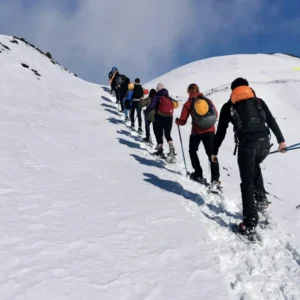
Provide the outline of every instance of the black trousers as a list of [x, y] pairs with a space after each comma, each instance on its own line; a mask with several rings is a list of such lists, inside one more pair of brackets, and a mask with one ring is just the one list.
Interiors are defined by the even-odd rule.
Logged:
[[199, 146], [202, 140], [207, 155], [210, 163], [211, 175], [211, 181], [218, 181], [220, 176], [219, 167], [219, 163], [217, 162], [212, 162], [211, 160], [211, 156], [213, 153], [213, 146], [215, 134], [214, 132], [205, 132], [207, 133], [199, 134], [191, 134], [190, 136], [189, 147], [189, 152], [192, 165], [195, 171], [196, 176], [203, 178], [203, 173], [197, 153]]
[[145, 125], [146, 139], [149, 140], [150, 138], [150, 128], [152, 122], [153, 131], [157, 142], [156, 131], [155, 122], [150, 121], [145, 118]]
[[117, 89], [116, 94], [117, 103], [120, 103], [121, 104], [121, 108], [122, 112], [124, 110], [124, 106], [123, 99], [125, 98], [126, 94], [127, 93], [121, 90], [118, 90]]
[[131, 114], [130, 112], [131, 124], [132, 125], [134, 126], [135, 120], [135, 111], [137, 112], [138, 124], [139, 128], [143, 127], [142, 126], [142, 118], [141, 113], [142, 109], [138, 106], [140, 106], [140, 101], [132, 101]]
[[165, 137], [168, 143], [172, 141], [171, 133], [173, 122], [173, 116], [167, 117], [162, 116], [158, 114], [156, 114], [155, 119], [155, 127], [157, 143], [159, 144], [163, 144], [163, 135], [165, 135]]
[[238, 155], [238, 163], [240, 172], [241, 182], [241, 188], [243, 207], [243, 213], [245, 222], [249, 221], [254, 223], [256, 226], [258, 219], [257, 212], [254, 201], [254, 191], [265, 193], [262, 174], [261, 170], [260, 165], [268, 155], [270, 150], [270, 141], [268, 137], [264, 137], [256, 141], [249, 141], [243, 140], [239, 142]]

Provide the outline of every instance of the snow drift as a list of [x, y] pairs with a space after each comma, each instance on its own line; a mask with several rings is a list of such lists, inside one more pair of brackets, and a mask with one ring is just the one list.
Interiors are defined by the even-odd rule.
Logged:
[[[13, 37], [0, 36], [0, 48], [1, 146], [1, 181], [0, 185], [1, 249], [0, 295], [3, 300], [46, 299], [138, 299], [300, 299], [299, 212], [295, 207], [299, 202], [297, 187], [299, 164], [297, 151], [282, 155], [270, 156], [263, 166], [267, 190], [278, 198], [271, 197], [271, 225], [258, 227], [264, 245], [245, 246], [229, 229], [227, 224], [239, 220], [241, 207], [238, 170], [233, 152], [233, 141], [231, 131], [219, 153], [225, 197], [210, 196], [200, 187], [183, 176], [183, 165], [176, 128], [172, 131], [179, 159], [177, 166], [170, 166], [152, 158], [138, 138], [130, 135], [105, 87], [88, 83], [74, 76], [31, 46], [21, 41], [12, 44]], [[299, 86], [300, 74], [292, 70], [300, 61], [280, 54], [274, 55], [251, 55], [220, 57], [193, 63], [173, 71], [146, 85], [150, 89], [161, 79], [172, 94], [184, 100], [187, 84], [197, 82], [219, 108], [229, 98], [228, 85], [231, 80], [240, 75], [247, 77], [259, 96], [264, 98], [277, 118], [288, 143], [298, 142]], [[187, 155], [190, 125], [183, 128], [183, 138]], [[206, 155], [200, 150], [202, 165], [207, 165]]]

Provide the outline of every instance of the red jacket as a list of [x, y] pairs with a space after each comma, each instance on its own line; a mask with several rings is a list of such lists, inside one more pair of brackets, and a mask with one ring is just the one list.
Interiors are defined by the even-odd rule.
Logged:
[[[205, 96], [201, 93], [197, 93], [199, 92], [191, 94], [188, 100], [184, 105], [182, 110], [180, 118], [176, 120], [176, 124], [180, 126], [181, 126], [185, 125], [191, 113], [191, 108], [192, 102], [194, 98], [200, 96]], [[204, 129], [200, 128], [192, 119], [192, 134], [200, 134], [208, 132], [214, 132], [215, 134], [215, 126], [213, 126], [207, 129]], [[209, 101], [213, 107], [217, 114], [218, 117], [218, 113], [212, 101], [210, 99]]]

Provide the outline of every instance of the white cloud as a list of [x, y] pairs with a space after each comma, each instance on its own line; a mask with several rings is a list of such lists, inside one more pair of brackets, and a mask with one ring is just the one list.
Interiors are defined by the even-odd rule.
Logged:
[[[114, 65], [118, 66], [121, 72], [128, 74], [131, 78], [140, 77], [145, 80], [153, 76], [157, 76], [173, 67], [178, 57], [178, 46], [187, 53], [191, 51], [199, 51], [199, 59], [201, 54], [201, 49], [206, 47], [206, 43], [212, 36], [217, 37], [221, 40], [225, 38], [224, 34], [234, 30], [233, 37], [238, 33], [245, 33], [244, 29], [253, 30], [258, 27], [247, 25], [255, 23], [254, 19], [262, 1], [256, 0], [236, 0], [226, 1], [222, 4], [216, 0], [199, 1], [195, 0], [114, 0], [79, 0], [79, 6], [73, 14], [66, 14], [59, 5], [54, 5], [55, 1], [50, 4], [42, 1], [29, 9], [24, 7], [16, 0], [11, 0], [2, 4], [0, 0], [0, 26], [5, 29], [7, 33], [24, 37], [45, 51], [50, 51], [57, 60], [81, 76], [87, 79], [104, 83], [109, 69]], [[215, 46], [218, 47], [218, 39]]]

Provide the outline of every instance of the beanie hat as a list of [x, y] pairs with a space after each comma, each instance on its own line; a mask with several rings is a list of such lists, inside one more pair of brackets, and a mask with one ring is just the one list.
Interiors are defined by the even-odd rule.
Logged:
[[241, 77], [237, 78], [231, 83], [231, 90], [233, 90], [238, 87], [243, 86], [249, 86], [249, 84], [247, 80]]
[[165, 87], [163, 83], [159, 83], [156, 88], [157, 93], [158, 92], [163, 89], [165, 89]]
[[140, 79], [138, 78], [137, 78], [134, 80], [136, 81], [134, 82], [139, 84], [140, 83]]

